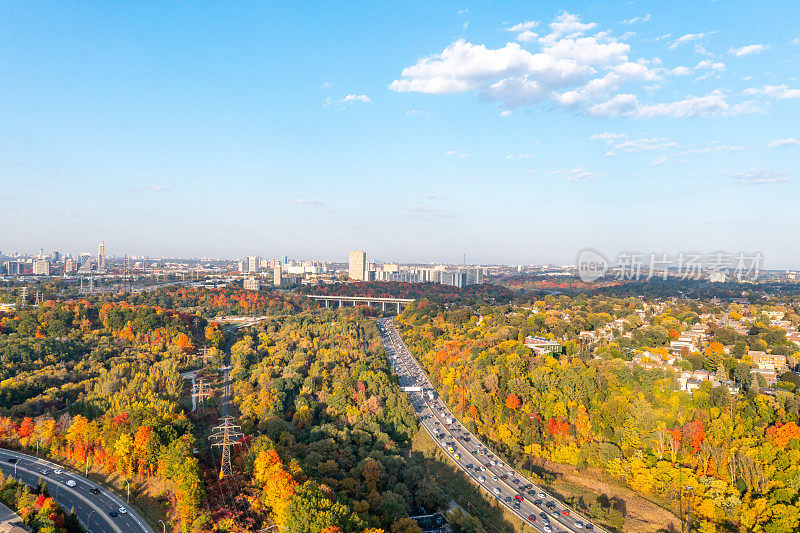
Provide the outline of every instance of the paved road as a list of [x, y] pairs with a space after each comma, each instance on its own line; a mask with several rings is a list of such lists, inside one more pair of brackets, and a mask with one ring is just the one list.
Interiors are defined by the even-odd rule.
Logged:
[[594, 525], [532, 483], [497, 457], [482, 443], [461, 425], [455, 416], [438, 397], [431, 383], [401, 339], [391, 319], [378, 319], [377, 324], [394, 370], [400, 379], [400, 385], [404, 387], [420, 387], [422, 391], [408, 391], [407, 393], [421, 424], [434, 440], [458, 466], [479, 485], [535, 530], [546, 532], [571, 532], [591, 530], [600, 531]]
[[[69, 513], [74, 506], [77, 516], [89, 533], [154, 533], [151, 527], [132, 509], [121, 499], [107, 489], [88, 480], [84, 477], [56, 464], [27, 455], [0, 448], [0, 468], [5, 476], [11, 475], [29, 486], [36, 486], [40, 477], [47, 483], [49, 494]], [[76, 482], [74, 487], [67, 486], [68, 479]], [[100, 494], [91, 494], [90, 489], [98, 489]], [[117, 513], [117, 518], [109, 515], [112, 510]], [[123, 514], [119, 512], [122, 507], [127, 511]], [[10, 463], [9, 459], [16, 459], [16, 463]], [[61, 470], [62, 474], [56, 474], [55, 470]]]

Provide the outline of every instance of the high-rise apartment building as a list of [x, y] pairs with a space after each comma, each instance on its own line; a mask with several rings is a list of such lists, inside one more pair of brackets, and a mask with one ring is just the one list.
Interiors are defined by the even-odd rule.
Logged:
[[282, 285], [282, 270], [280, 265], [277, 265], [273, 267], [273, 282], [274, 286], [279, 287]]
[[106, 267], [106, 249], [104, 243], [100, 243], [98, 246], [98, 265], [97, 267], [99, 271], [105, 271]]
[[363, 281], [366, 279], [365, 273], [366, 273], [367, 262], [366, 257], [366, 252], [362, 251], [351, 251], [349, 255], [349, 277], [354, 280]]
[[33, 263], [33, 275], [50, 276], [50, 264], [49, 260], [45, 259], [36, 259]]
[[251, 255], [246, 258], [247, 266], [247, 273], [258, 273], [260, 268], [260, 257], [256, 255]]

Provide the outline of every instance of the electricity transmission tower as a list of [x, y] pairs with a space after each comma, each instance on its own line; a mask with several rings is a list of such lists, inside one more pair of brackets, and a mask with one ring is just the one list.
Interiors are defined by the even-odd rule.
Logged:
[[238, 444], [237, 440], [244, 435], [239, 431], [241, 427], [232, 423], [234, 419], [230, 416], [220, 417], [221, 424], [213, 429], [214, 433], [210, 438], [217, 441], [212, 444], [212, 446], [222, 446], [222, 456], [220, 470], [220, 477], [228, 475], [232, 475], [232, 471], [230, 455], [230, 450], [231, 446]]
[[200, 350], [200, 354], [199, 357], [203, 359], [204, 363], [204, 367], [208, 367], [208, 360], [212, 357], [209, 353], [209, 350], [207, 346], [203, 346]]
[[199, 408], [201, 403], [206, 399], [211, 397], [212, 392], [209, 386], [202, 377], [197, 379], [193, 387], [192, 397], [196, 399], [197, 404], [197, 408]]

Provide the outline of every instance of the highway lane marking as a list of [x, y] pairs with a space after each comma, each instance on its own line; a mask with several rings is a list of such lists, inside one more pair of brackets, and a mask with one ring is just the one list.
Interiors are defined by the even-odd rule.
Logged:
[[[57, 480], [54, 481], [60, 485], [63, 485], [63, 489], [71, 493], [80, 500], [86, 503], [94, 509], [99, 515], [103, 517], [108, 524], [118, 533], [122, 533], [122, 531], [115, 523], [108, 519], [101, 509], [90, 500], [85, 498], [81, 494]], [[32, 471], [17, 465], [17, 469], [24, 471], [31, 475], [38, 477], [42, 477], [41, 473]], [[60, 491], [62, 487], [59, 486]]]
[[[41, 464], [49, 467], [54, 470], [59, 469], [63, 471], [64, 475], [72, 475], [80, 482], [84, 483], [92, 488], [104, 489], [100, 495], [108, 498], [112, 504], [122, 507], [129, 508], [130, 504], [124, 501], [111, 490], [106, 487], [99, 485], [84, 477], [74, 473], [66, 467], [46, 460], [33, 457], [29, 455], [4, 448], [0, 448], [2, 452], [30, 462], [36, 464]], [[138, 525], [144, 532], [153, 533], [153, 529], [143, 524], [139, 518], [138, 514], [132, 509], [128, 509], [126, 515]], [[56, 483], [60, 483], [57, 479], [52, 477], [52, 472], [47, 476], [43, 476], [38, 473], [39, 477], [48, 477]], [[83, 499], [76, 493], [82, 501], [88, 501]], [[108, 522], [113, 525], [110, 521]]]
[[[391, 344], [393, 354], [397, 357], [402, 352], [415, 362], [418, 371], [423, 372], [422, 368], [402, 341], [392, 323], [392, 331], [399, 338], [396, 342], [392, 335], [388, 336], [389, 343], [384, 342], [384, 346], [388, 349], [388, 344]], [[578, 518], [584, 523], [589, 523], [589, 521], [561, 502], [559, 502], [564, 508], [569, 511], [571, 516], [563, 515], [559, 513], [555, 520], [558, 526], [570, 529], [577, 529], [578, 527], [574, 523]], [[424, 421], [420, 420], [427, 433], [432, 436], [434, 441], [456, 465], [470, 477], [474, 480], [477, 485], [487, 491], [493, 498], [497, 499], [488, 488], [480, 482], [463, 466], [457, 461], [455, 457], [445, 450], [443, 445], [437, 441], [431, 430], [425, 425]], [[455, 448], [463, 450], [465, 454], [482, 465], [481, 458], [471, 452], [467, 449], [465, 444], [458, 442]], [[520, 517], [524, 523], [530, 525], [529, 522], [522, 512], [512, 508], [508, 503], [498, 499], [504, 505], [514, 514]], [[532, 483], [524, 476], [515, 471], [510, 465], [507, 470], [512, 472], [512, 475], [528, 482], [540, 492], [544, 492], [543, 490]], [[501, 486], [505, 485], [512, 490], [513, 493], [520, 494], [516, 487], [510, 482], [499, 477], [498, 481]], [[435, 413], [428, 401], [423, 393], [420, 397], [433, 416], [438, 418], [443, 415]], [[399, 363], [400, 363], [407, 373], [409, 378], [413, 379], [411, 370], [408, 365], [401, 356]], [[524, 501], [535, 509], [539, 509], [549, 515], [542, 507], [537, 505], [523, 495]], [[446, 431], [456, 442], [461, 440], [454, 436], [451, 429], [445, 424]], [[477, 442], [481, 441], [464, 428], [463, 428], [464, 433], [468, 433]], [[489, 449], [482, 442], [482, 448]], [[432, 384], [428, 381], [428, 385], [433, 388]], [[568, 524], [567, 519], [573, 520]], [[550, 495], [548, 497], [558, 501]], [[600, 528], [597, 528], [598, 531], [604, 531]], [[420, 418], [419, 413], [416, 418]], [[536, 528], [540, 527], [537, 523]], [[502, 475], [507, 472], [501, 472]], [[494, 468], [501, 468], [496, 466]]]

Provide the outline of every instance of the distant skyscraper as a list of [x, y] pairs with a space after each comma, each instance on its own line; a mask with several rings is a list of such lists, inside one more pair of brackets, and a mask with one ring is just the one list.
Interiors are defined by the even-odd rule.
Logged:
[[77, 269], [77, 265], [75, 261], [76, 260], [70, 259], [72, 258], [66, 260], [65, 265], [65, 273], [74, 273]]
[[51, 255], [52, 261], [54, 263], [59, 263], [61, 260], [61, 253], [57, 251], [53, 251]]
[[106, 265], [106, 251], [104, 243], [100, 243], [98, 247], [98, 270], [105, 271]]
[[365, 275], [367, 263], [366, 258], [366, 252], [362, 251], [351, 251], [349, 255], [349, 277], [354, 280], [363, 281], [365, 280]]
[[33, 263], [33, 275], [50, 276], [50, 264], [49, 260], [45, 259], [36, 259]]
[[258, 273], [260, 268], [260, 257], [256, 255], [252, 255], [247, 257], [247, 273]]
[[92, 268], [92, 256], [88, 253], [80, 253], [80, 262], [79, 273], [87, 273], [91, 272]]
[[277, 265], [273, 267], [273, 283], [276, 287], [280, 287], [282, 284], [282, 271], [281, 266]]

